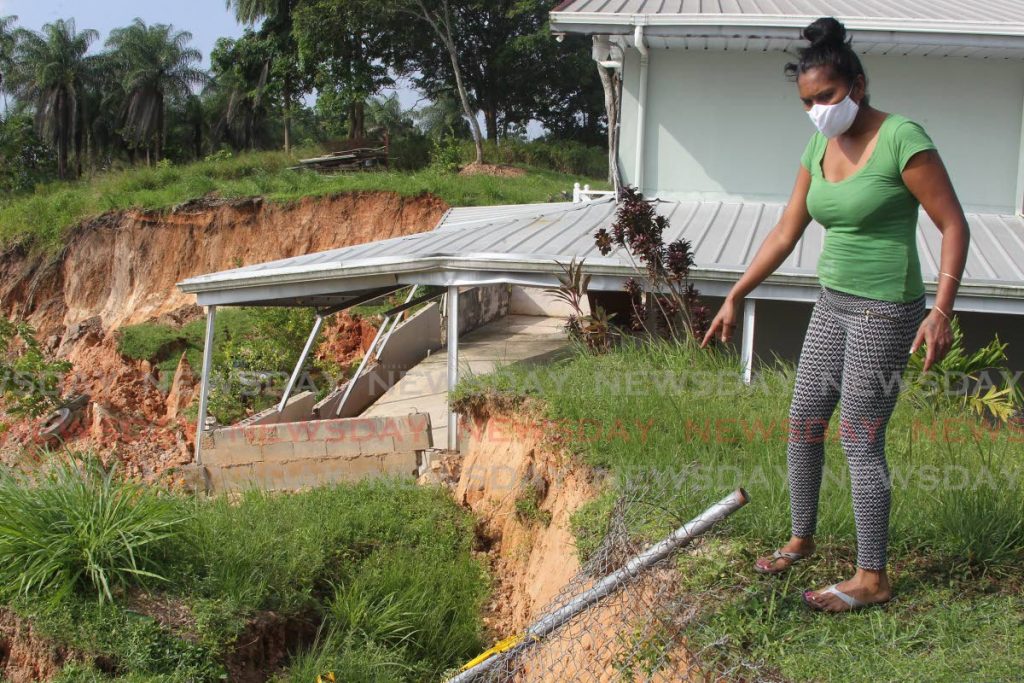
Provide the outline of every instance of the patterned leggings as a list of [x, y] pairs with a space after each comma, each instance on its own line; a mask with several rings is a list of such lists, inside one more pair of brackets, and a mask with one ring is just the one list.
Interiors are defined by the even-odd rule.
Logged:
[[802, 537], [814, 535], [824, 460], [824, 437], [836, 404], [840, 403], [839, 438], [849, 466], [857, 540], [857, 564], [862, 569], [881, 570], [886, 566], [890, 505], [889, 473], [885, 453], [885, 433], [897, 399], [910, 348], [925, 314], [925, 296], [911, 302], [890, 302], [861, 297], [822, 286], [815, 304], [799, 358], [789, 418], [787, 457], [793, 535]]

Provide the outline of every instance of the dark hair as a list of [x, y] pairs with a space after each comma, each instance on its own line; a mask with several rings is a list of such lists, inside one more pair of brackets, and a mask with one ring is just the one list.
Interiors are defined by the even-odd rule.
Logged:
[[[812, 68], [825, 66], [832, 69], [833, 73], [851, 85], [858, 75], [868, 79], [858, 56], [851, 46], [852, 39], [848, 38], [844, 25], [833, 17], [824, 17], [816, 20], [802, 30], [801, 36], [810, 42], [810, 46], [797, 49], [798, 61], [794, 63], [787, 63], [784, 69], [786, 76], [795, 81], [802, 74]], [[867, 93], [864, 102], [867, 102]]]

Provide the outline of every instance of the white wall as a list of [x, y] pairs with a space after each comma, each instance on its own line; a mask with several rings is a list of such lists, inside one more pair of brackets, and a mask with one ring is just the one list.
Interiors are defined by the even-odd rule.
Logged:
[[[651, 51], [644, 193], [669, 198], [735, 199], [785, 201], [791, 192], [801, 153], [814, 130], [798, 98], [795, 84], [784, 78], [783, 65], [793, 57], [781, 52], [730, 52], [667, 50]], [[968, 211], [1015, 212], [1024, 92], [1024, 67], [1018, 61], [864, 55], [872, 106], [885, 111], [902, 114], [921, 123], [934, 140], [948, 168], [962, 203]], [[635, 50], [627, 50], [623, 99], [621, 158], [625, 181], [633, 182], [639, 59]]]

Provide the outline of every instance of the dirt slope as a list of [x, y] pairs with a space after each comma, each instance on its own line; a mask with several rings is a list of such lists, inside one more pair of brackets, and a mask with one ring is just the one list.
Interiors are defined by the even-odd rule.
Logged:
[[[471, 509], [477, 517], [477, 532], [494, 580], [493, 598], [483, 618], [494, 640], [518, 634], [548, 612], [552, 600], [575, 579], [581, 570], [570, 520], [575, 511], [599, 494], [604, 485], [599, 476], [559, 448], [558, 434], [548, 434], [541, 408], [529, 401], [516, 406], [493, 405], [487, 400], [464, 402], [459, 409], [467, 411], [464, 457], [458, 465], [447, 464], [456, 500]], [[685, 632], [658, 633], [659, 623], [645, 620], [667, 595], [664, 587], [675, 582], [674, 574], [664, 568], [644, 574], [630, 590], [616, 592], [564, 627], [556, 636], [544, 641], [519, 660], [523, 668], [513, 679], [525, 683], [559, 683], [570, 680], [627, 680], [624, 671], [639, 671], [644, 665], [645, 643], [659, 643], [661, 662], [645, 681], [704, 681], [687, 650]], [[571, 590], [575, 593], [593, 585], [595, 579], [587, 579]], [[656, 639], [669, 637], [666, 646]]]

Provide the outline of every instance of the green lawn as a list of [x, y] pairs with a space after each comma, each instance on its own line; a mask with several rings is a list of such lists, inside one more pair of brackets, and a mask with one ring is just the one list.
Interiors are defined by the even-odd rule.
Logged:
[[[779, 546], [789, 536], [785, 428], [795, 369], [785, 362], [766, 370], [749, 386], [739, 381], [741, 365], [736, 355], [657, 344], [594, 356], [583, 353], [544, 369], [509, 367], [491, 376], [463, 381], [458, 396], [465, 407], [489, 394], [507, 405], [523, 396], [537, 397], [572, 451], [593, 467], [609, 469], [618, 488], [635, 475], [651, 478], [650, 502], [665, 512], [656, 528], [637, 529], [636, 534], [655, 540], [740, 485], [746, 488], [752, 501], [701, 543], [710, 553], [682, 553], [677, 559], [682, 586], [701, 610], [690, 632], [697, 646], [713, 644], [711, 662], [751, 681], [777, 675], [789, 680], [911, 681], [1020, 680], [1024, 663], [1024, 478], [1021, 461], [1023, 434], [1018, 430], [988, 430], [973, 416], [941, 403], [920, 407], [902, 398], [888, 429], [887, 452], [894, 480], [890, 556], [895, 598], [886, 608], [841, 615], [810, 613], [799, 597], [805, 588], [819, 588], [852, 575], [855, 558], [853, 514], [845, 462], [836, 434], [838, 416], [830, 426], [818, 529], [819, 559], [799, 564], [785, 577], [763, 577], [752, 570], [753, 559]], [[594, 547], [611, 496], [605, 495], [576, 513], [580, 553]]]
[[[309, 683], [331, 670], [339, 681], [431, 681], [478, 653], [482, 646], [481, 608], [489, 586], [484, 566], [473, 556], [473, 519], [444, 490], [396, 480], [324, 487], [301, 494], [275, 495], [252, 492], [238, 500], [177, 497], [128, 483], [80, 475], [65, 466], [55, 478], [29, 486], [0, 472], [0, 490], [6, 502], [0, 512], [0, 602], [31, 621], [35, 634], [86, 653], [88, 661], [68, 666], [59, 679], [68, 683], [111, 680], [198, 683], [232, 679], [231, 654], [259, 635], [245, 627], [253, 618], [284, 623], [290, 633], [306, 632], [276, 680]], [[113, 599], [99, 603], [99, 571], [110, 586]], [[147, 573], [134, 579], [126, 569], [131, 562]]]
[[529, 168], [524, 177], [462, 176], [428, 170], [413, 172], [368, 172], [344, 175], [326, 176], [307, 171], [287, 170], [302, 154], [290, 156], [280, 152], [259, 152], [177, 166], [169, 165], [105, 173], [77, 182], [55, 182], [38, 187], [34, 193], [0, 200], [0, 245], [26, 241], [34, 247], [50, 250], [59, 248], [68, 229], [83, 220], [110, 211], [133, 209], [161, 210], [214, 193], [223, 198], [263, 197], [271, 201], [286, 202], [308, 197], [358, 191], [390, 191], [412, 196], [427, 193], [437, 195], [453, 206], [524, 203], [562, 200], [562, 192], [571, 192], [574, 181], [589, 183], [596, 188], [606, 187], [600, 180], [575, 177], [537, 168]]

